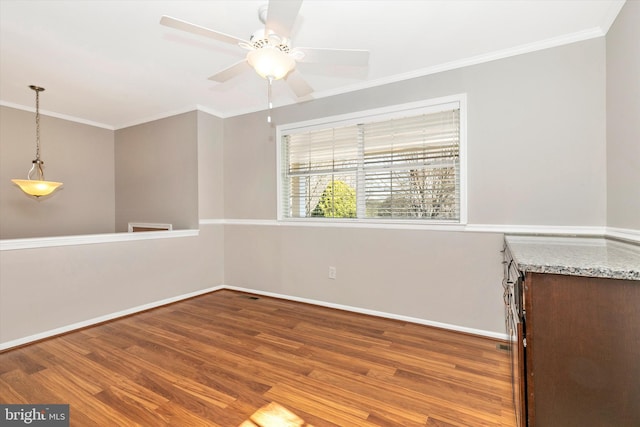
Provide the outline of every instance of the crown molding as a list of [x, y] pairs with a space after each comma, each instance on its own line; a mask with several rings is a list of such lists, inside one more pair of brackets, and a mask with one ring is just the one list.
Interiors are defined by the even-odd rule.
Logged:
[[[113, 126], [76, 117], [40, 109], [39, 114], [60, 119], [77, 123], [105, 129], [110, 130], [116, 129]], [[0, 100], [0, 106], [4, 106], [10, 108], [34, 113], [36, 112], [35, 108], [13, 103], [8, 102]]]

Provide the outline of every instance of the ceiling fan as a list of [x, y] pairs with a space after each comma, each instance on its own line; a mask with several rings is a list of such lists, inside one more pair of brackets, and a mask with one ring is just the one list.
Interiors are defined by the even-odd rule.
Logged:
[[301, 98], [312, 93], [313, 89], [296, 69], [296, 62], [319, 63], [353, 66], [367, 66], [370, 53], [366, 50], [313, 48], [305, 47], [292, 47], [290, 34], [303, 0], [270, 0], [268, 4], [259, 8], [258, 13], [260, 21], [266, 25], [252, 34], [248, 41], [243, 39], [168, 16], [162, 16], [160, 24], [238, 46], [248, 51], [246, 58], [213, 75], [208, 79], [219, 82], [224, 82], [252, 68], [261, 76], [269, 81], [269, 93], [272, 81], [284, 78], [297, 97]]

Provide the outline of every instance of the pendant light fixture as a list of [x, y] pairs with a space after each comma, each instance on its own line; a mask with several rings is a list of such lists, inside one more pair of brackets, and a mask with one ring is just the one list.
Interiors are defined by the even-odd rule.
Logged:
[[43, 167], [44, 162], [40, 159], [40, 125], [39, 102], [39, 93], [46, 89], [33, 85], [28, 86], [36, 92], [36, 158], [32, 162], [32, 166], [27, 175], [27, 180], [16, 179], [12, 179], [12, 182], [19, 186], [24, 193], [37, 199], [43, 196], [46, 196], [52, 193], [64, 183], [59, 182], [45, 181]]

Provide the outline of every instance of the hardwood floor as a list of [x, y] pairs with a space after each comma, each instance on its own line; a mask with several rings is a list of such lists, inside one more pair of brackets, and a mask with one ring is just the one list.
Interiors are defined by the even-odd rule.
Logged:
[[219, 426], [223, 427], [330, 426], [515, 426], [508, 352], [497, 349], [498, 341], [423, 326], [271, 298], [222, 290], [50, 339], [0, 354], [0, 403], [69, 403], [71, 426]]

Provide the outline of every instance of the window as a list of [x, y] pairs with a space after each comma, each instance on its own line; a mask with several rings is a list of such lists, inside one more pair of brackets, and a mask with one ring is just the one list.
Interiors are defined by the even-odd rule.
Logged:
[[310, 218], [330, 218], [376, 220], [424, 221], [457, 224], [465, 222], [464, 165], [464, 138], [465, 96], [449, 98], [315, 121], [278, 127], [279, 155], [279, 203], [281, 219]]

